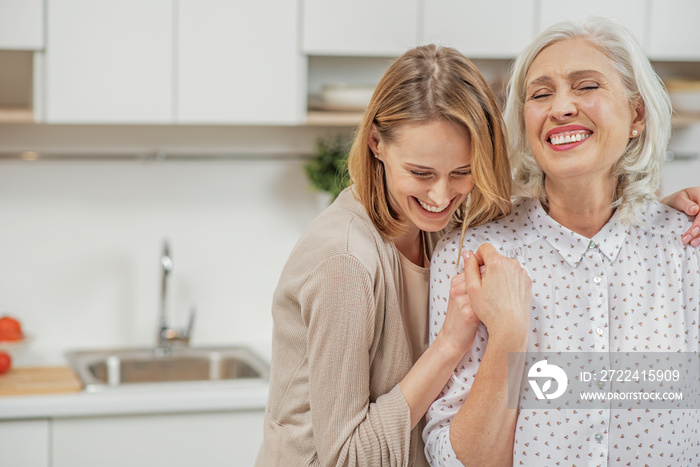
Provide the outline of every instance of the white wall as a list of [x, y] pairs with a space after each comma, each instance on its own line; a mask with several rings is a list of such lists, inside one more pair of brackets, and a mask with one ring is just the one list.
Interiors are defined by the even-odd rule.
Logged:
[[[16, 363], [54, 361], [64, 349], [132, 345], [154, 345], [159, 305], [161, 239], [168, 237], [175, 267], [170, 278], [170, 315], [174, 324], [184, 325], [192, 302], [199, 309], [193, 337], [193, 345], [240, 342], [267, 345], [271, 339], [270, 303], [282, 266], [301, 232], [323, 207], [318, 195], [309, 189], [301, 157], [253, 158], [246, 159], [141, 161], [137, 160], [39, 161], [0, 160], [0, 312], [18, 316], [34, 339], [28, 349], [17, 355]], [[269, 130], [267, 149], [312, 150], [313, 134], [285, 144], [284, 130]], [[63, 149], [78, 143], [48, 137], [39, 130], [32, 140]], [[216, 143], [238, 152], [247, 143], [239, 134], [239, 144], [221, 136]], [[9, 127], [0, 127], [0, 139], [8, 147], [12, 138]], [[189, 129], [173, 130], [193, 133], [205, 152], [213, 147]], [[130, 144], [139, 139], [139, 131], [135, 131]], [[86, 140], [103, 130], [96, 128]], [[166, 144], [165, 139], [146, 144]]]

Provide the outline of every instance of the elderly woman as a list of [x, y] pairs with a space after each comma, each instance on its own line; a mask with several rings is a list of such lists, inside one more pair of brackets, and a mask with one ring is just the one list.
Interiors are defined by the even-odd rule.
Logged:
[[[671, 105], [666, 91], [637, 43], [620, 24], [599, 18], [582, 23], [560, 23], [543, 32], [515, 61], [505, 115], [510, 134], [515, 187], [521, 197], [508, 217], [462, 232], [452, 231], [436, 247], [431, 266], [430, 333], [433, 338], [443, 327], [445, 304], [457, 264], [464, 264], [467, 293], [474, 311], [481, 321], [473, 347], [463, 358], [441, 394], [428, 411], [424, 435], [427, 459], [434, 465], [589, 465], [644, 465], [663, 459], [663, 464], [700, 465], [700, 417], [697, 410], [630, 410], [553, 408], [546, 410], [508, 408], [509, 370], [512, 387], [520, 388], [524, 358], [508, 361], [508, 352], [700, 352], [700, 252], [684, 240], [691, 218], [656, 201], [662, 163], [670, 133]], [[482, 255], [492, 255], [494, 246], [505, 259], [516, 258], [532, 278], [532, 304], [529, 321], [503, 326], [502, 317], [485, 307], [479, 288], [497, 279], [498, 270], [487, 264], [482, 276], [479, 271]], [[461, 240], [465, 251], [477, 251], [460, 263]]]

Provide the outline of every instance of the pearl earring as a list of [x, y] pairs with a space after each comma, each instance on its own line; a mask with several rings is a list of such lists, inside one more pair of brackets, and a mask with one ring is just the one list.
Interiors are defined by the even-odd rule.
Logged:
[[378, 158], [378, 155], [373, 153], [374, 157], [374, 158]]
[[632, 132], [632, 136], [635, 137], [638, 135], [638, 131], [637, 130], [633, 130]]

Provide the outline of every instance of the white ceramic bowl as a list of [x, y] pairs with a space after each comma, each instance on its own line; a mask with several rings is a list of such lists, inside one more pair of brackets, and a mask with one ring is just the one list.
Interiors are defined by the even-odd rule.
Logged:
[[24, 339], [17, 341], [0, 341], [0, 351], [8, 352], [14, 360], [17, 356], [21, 353], [26, 350], [33, 339], [33, 336], [25, 334]]
[[367, 106], [371, 99], [374, 90], [374, 86], [364, 85], [355, 85], [340, 83], [334, 84], [327, 84], [323, 86], [321, 96], [322, 102], [327, 106], [341, 108], [351, 110], [362, 110]]

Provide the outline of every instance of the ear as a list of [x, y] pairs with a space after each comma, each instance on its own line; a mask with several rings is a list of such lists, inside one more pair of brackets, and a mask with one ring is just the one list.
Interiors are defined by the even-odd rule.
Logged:
[[380, 146], [381, 142], [378, 131], [376, 128], [375, 124], [372, 124], [369, 134], [369, 139], [368, 144], [370, 149], [374, 155], [380, 156], [381, 152], [380, 151]]
[[641, 96], [638, 96], [635, 100], [634, 108], [632, 110], [632, 117], [633, 117], [630, 129], [630, 136], [635, 129], [640, 136], [646, 124], [645, 114], [645, 104]]

